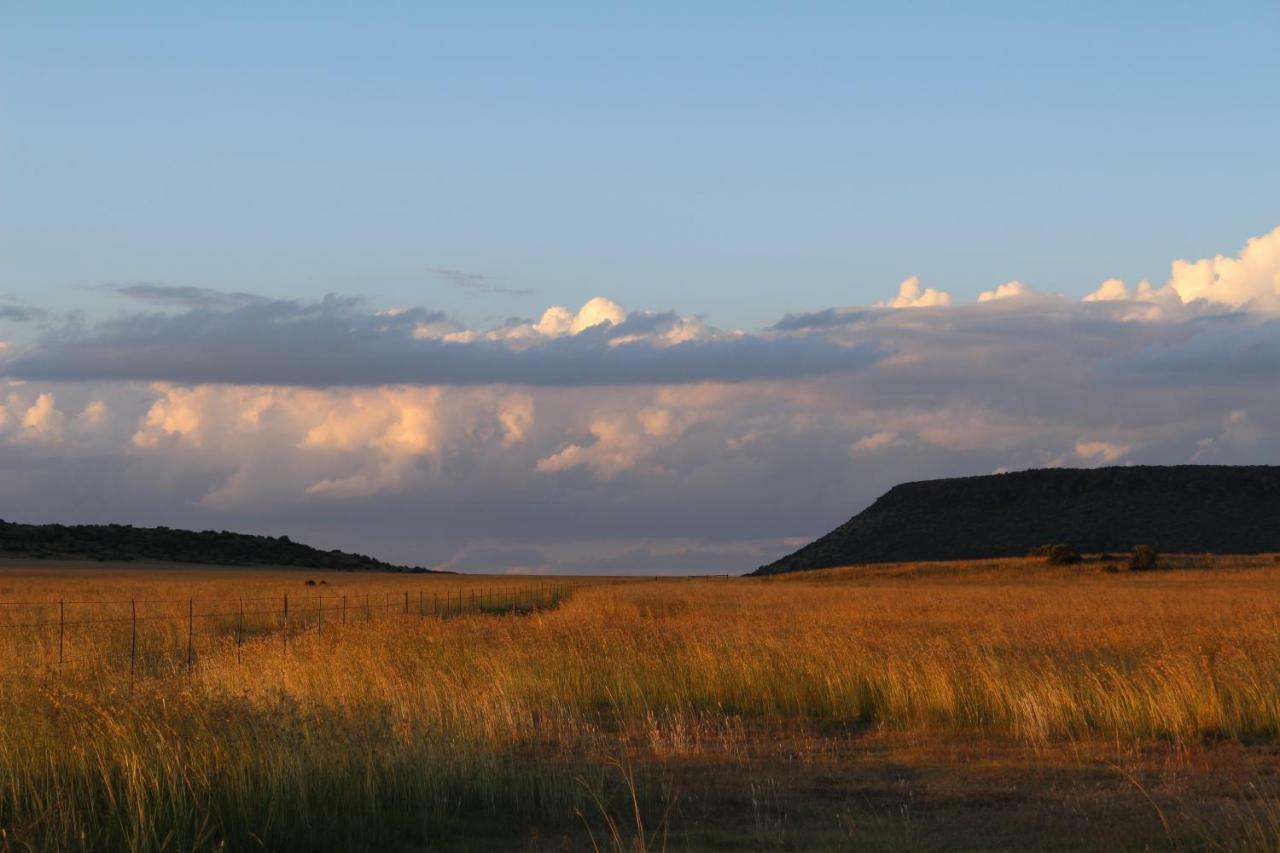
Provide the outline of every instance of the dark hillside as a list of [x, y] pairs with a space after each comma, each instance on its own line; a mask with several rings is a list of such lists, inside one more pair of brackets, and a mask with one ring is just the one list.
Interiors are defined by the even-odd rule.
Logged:
[[1063, 542], [1085, 552], [1121, 551], [1145, 543], [1165, 552], [1246, 554], [1280, 551], [1280, 466], [1205, 466], [1187, 465], [1117, 467], [1093, 469], [1044, 469], [993, 475], [898, 484], [864, 511], [820, 539], [753, 573], [767, 574], [870, 563], [1019, 556], [1040, 544]]
[[0, 521], [0, 557], [47, 559], [87, 559], [105, 561], [181, 562], [226, 565], [269, 565], [341, 570], [423, 572], [428, 570], [390, 564], [364, 555], [333, 550], [324, 551], [280, 537], [248, 535], [224, 531], [188, 531], [164, 527], [143, 528], [126, 525], [29, 525]]

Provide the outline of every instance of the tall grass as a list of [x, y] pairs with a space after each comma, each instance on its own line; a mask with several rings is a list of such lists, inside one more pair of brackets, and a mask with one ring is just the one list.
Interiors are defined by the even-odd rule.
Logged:
[[[1207, 741], [1272, 742], [1280, 731], [1280, 581], [1264, 569], [1244, 568], [1144, 576], [1044, 572], [1027, 564], [936, 573], [916, 567], [870, 574], [828, 573], [781, 581], [657, 582], [583, 588], [558, 609], [521, 615], [470, 615], [448, 620], [397, 618], [300, 637], [286, 650], [274, 637], [251, 641], [238, 651], [227, 636], [208, 647], [194, 672], [125, 682], [91, 666], [40, 675], [0, 659], [0, 849], [339, 849], [374, 849], [431, 842], [500, 825], [563, 828], [600, 815], [627, 815], [594, 824], [599, 838], [656, 837], [676, 795], [657, 770], [689, 761], [739, 766], [797, 733], [902, 732], [926, 737], [969, 733], [1037, 747], [1094, 738], [1132, 742], [1154, 739], [1192, 749]], [[617, 767], [641, 767], [620, 783]]]

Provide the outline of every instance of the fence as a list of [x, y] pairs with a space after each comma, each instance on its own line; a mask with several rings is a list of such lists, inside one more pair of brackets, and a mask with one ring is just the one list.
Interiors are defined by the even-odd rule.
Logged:
[[525, 613], [559, 604], [577, 588], [577, 584], [557, 583], [510, 586], [479, 586], [456, 590], [326, 594], [322, 592], [265, 597], [101, 600], [0, 601], [0, 665], [29, 667], [58, 672], [91, 664], [96, 669], [128, 670], [131, 685], [136, 677], [190, 673], [208, 653], [234, 651], [238, 661], [246, 646], [278, 641], [286, 651], [302, 637], [323, 637], [327, 632], [398, 618], [450, 618], [470, 613], [509, 614]]

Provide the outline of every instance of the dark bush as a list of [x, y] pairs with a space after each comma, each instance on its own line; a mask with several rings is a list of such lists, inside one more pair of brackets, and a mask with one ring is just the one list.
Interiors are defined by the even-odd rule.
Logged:
[[1135, 545], [1129, 556], [1129, 570], [1134, 571], [1149, 571], [1158, 568], [1158, 555], [1153, 547], [1145, 545]]
[[1029, 550], [1028, 555], [1030, 557], [1044, 557], [1048, 556], [1049, 550], [1054, 546], [1048, 545], [1041, 545], [1033, 547]]
[[1062, 544], [1056, 544], [1047, 547], [1045, 555], [1046, 561], [1049, 565], [1065, 565], [1078, 564], [1082, 562], [1082, 558], [1076, 549], [1068, 545]]

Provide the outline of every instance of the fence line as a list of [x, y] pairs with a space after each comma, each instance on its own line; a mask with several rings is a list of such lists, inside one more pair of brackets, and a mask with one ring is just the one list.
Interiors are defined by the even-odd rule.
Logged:
[[[11, 657], [22, 648], [34, 654], [16, 655], [25, 664], [63, 673], [71, 665], [93, 662], [127, 666], [130, 686], [149, 662], [154, 674], [193, 674], [202, 655], [201, 644], [234, 644], [238, 663], [246, 644], [279, 637], [283, 649], [288, 652], [291, 638], [312, 633], [318, 640], [329, 627], [375, 623], [391, 616], [445, 619], [471, 613], [505, 614], [530, 612], [559, 604], [583, 584], [559, 582], [513, 586], [476, 586], [463, 589], [427, 590], [355, 594], [349, 593], [265, 596], [227, 598], [131, 599], [88, 601], [65, 600], [0, 602], [0, 640]], [[96, 654], [75, 656], [83, 631], [92, 631]], [[142, 648], [149, 632], [163, 648], [149, 650]], [[38, 618], [25, 614], [23, 621], [14, 620], [14, 611], [37, 611]], [[91, 611], [82, 618], [74, 618], [77, 608]], [[211, 605], [213, 609], [197, 610], [197, 602]], [[161, 607], [168, 612], [147, 612]], [[258, 606], [267, 601], [277, 606]]]

